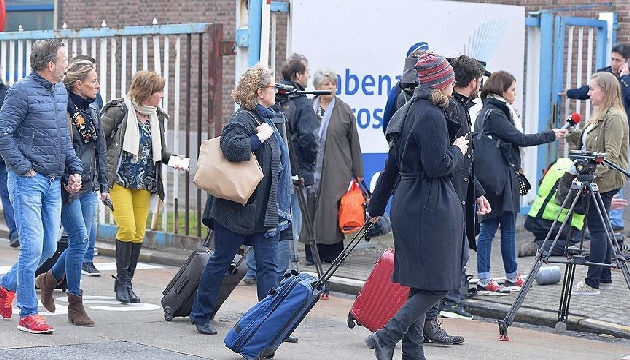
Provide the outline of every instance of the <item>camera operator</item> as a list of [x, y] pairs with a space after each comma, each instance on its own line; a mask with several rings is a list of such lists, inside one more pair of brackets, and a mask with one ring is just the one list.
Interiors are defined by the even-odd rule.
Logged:
[[[575, 131], [567, 136], [567, 141], [574, 143], [582, 150], [606, 153], [607, 159], [617, 164], [624, 169], [628, 169], [628, 118], [621, 102], [621, 88], [617, 79], [612, 73], [600, 72], [590, 78], [588, 95], [595, 109], [585, 128], [579, 131]], [[589, 261], [596, 263], [610, 263], [613, 249], [609, 246], [605, 226], [599, 213], [593, 207], [587, 214], [586, 222], [591, 235], [591, 239]], [[613, 169], [598, 164], [595, 170], [595, 180], [607, 214], [610, 209], [612, 198], [623, 186], [625, 182], [625, 175]], [[578, 284], [573, 290], [573, 294], [588, 295], [598, 295], [601, 288], [611, 288], [612, 284], [611, 271], [609, 267], [590, 265], [588, 271], [586, 279]]]
[[[287, 101], [280, 104], [288, 122], [287, 127], [296, 155], [299, 169], [292, 169], [292, 175], [297, 176], [299, 170], [299, 176], [303, 178], [305, 187], [310, 188], [314, 183], [314, 173], [317, 156], [320, 122], [312, 107], [312, 102], [303, 94], [290, 94]], [[308, 85], [310, 74], [308, 61], [305, 56], [293, 53], [288, 59], [281, 72], [283, 79], [279, 83], [283, 85], [291, 86], [303, 92]], [[294, 193], [292, 196], [293, 232], [295, 239], [299, 238], [302, 226], [302, 217], [297, 198]], [[313, 265], [312, 257], [308, 244], [305, 248], [307, 265]]]

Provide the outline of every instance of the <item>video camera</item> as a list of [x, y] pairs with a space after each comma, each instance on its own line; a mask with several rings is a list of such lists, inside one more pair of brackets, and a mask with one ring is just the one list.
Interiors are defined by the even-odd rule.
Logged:
[[297, 95], [329, 95], [332, 93], [331, 90], [326, 90], [304, 91], [300, 90], [292, 85], [286, 84], [276, 83], [275, 86], [278, 92], [276, 97], [281, 96], [289, 96], [294, 94]]
[[569, 158], [574, 161], [574, 165], [579, 175], [580, 174], [587, 174], [594, 175], [597, 165], [604, 164], [607, 154], [605, 153], [588, 151], [578, 150], [570, 150], [569, 153]]

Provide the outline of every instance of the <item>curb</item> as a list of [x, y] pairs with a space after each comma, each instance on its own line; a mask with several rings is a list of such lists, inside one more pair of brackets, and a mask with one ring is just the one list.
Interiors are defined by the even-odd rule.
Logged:
[[[630, 338], [630, 327], [600, 320], [572, 315], [567, 318], [566, 330], [592, 333], [597, 335], [604, 334], [620, 338]], [[524, 307], [520, 307], [513, 321], [539, 326], [545, 326], [556, 329], [559, 333], [563, 332], [563, 326], [556, 326], [558, 322], [557, 312], [553, 311]], [[187, 260], [190, 252], [182, 249], [176, 249], [160, 250], [143, 247], [140, 254], [140, 261], [156, 263], [163, 265], [179, 267]], [[469, 312], [475, 316], [493, 319], [502, 320], [512, 306], [484, 300], [478, 298], [464, 299], [462, 303]], [[356, 296], [362, 288], [366, 281], [336, 276], [332, 276], [328, 284], [330, 291]], [[115, 258], [115, 242], [99, 238], [96, 247], [101, 255]], [[316, 277], [317, 273], [306, 272], [312, 276]]]

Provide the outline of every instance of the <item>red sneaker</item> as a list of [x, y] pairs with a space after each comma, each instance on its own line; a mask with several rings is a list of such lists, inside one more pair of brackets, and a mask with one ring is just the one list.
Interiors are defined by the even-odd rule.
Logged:
[[30, 315], [20, 319], [17, 328], [22, 331], [38, 334], [50, 334], [54, 331], [53, 327], [47, 324], [45, 318], [41, 315], [36, 314], [34, 315]]
[[10, 319], [12, 316], [12, 304], [15, 296], [15, 292], [9, 291], [4, 288], [0, 286], [0, 314], [3, 319]]
[[477, 283], [477, 290], [480, 291], [498, 292], [501, 288], [498, 283], [494, 280], [490, 280], [486, 285], [482, 285], [479, 283]]
[[524, 280], [521, 275], [517, 273], [515, 279], [509, 280], [511, 279], [506, 279], [505, 284], [505, 286], [513, 286], [522, 287], [524, 284]]

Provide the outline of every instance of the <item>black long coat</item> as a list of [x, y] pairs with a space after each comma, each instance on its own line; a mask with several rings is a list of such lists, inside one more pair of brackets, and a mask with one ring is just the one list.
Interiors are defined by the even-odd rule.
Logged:
[[[465, 221], [466, 236], [468, 240], [468, 246], [475, 251], [477, 250], [475, 238], [478, 232], [478, 223], [475, 206], [476, 199], [485, 194], [484, 189], [474, 175], [473, 168], [473, 148], [471, 143], [459, 167], [453, 174], [452, 182], [461, 202], [466, 222]], [[471, 139], [472, 123], [469, 113], [469, 109], [474, 105], [473, 101], [467, 97], [456, 92], [454, 92], [446, 112], [448, 119], [459, 122], [461, 126], [455, 137], [465, 136], [467, 139]]]
[[[484, 100], [484, 105], [477, 118], [476, 129], [480, 129], [483, 125], [481, 120], [484, 118], [487, 111], [492, 110], [486, 121], [487, 121], [486, 129], [502, 141], [501, 148], [505, 161], [496, 165], [496, 171], [504, 171], [509, 173], [508, 181], [504, 184], [503, 191], [499, 196], [492, 196], [486, 195], [492, 209], [490, 213], [480, 217], [481, 221], [491, 218], [500, 216], [505, 213], [510, 212], [517, 214], [520, 210], [520, 195], [518, 189], [518, 182], [515, 175], [515, 169], [520, 169], [521, 165], [520, 151], [518, 147], [534, 146], [555, 141], [555, 133], [551, 130], [533, 134], [525, 134], [517, 129], [506, 104], [496, 99], [488, 98]], [[476, 159], [483, 160], [482, 158], [474, 158]]]
[[372, 215], [382, 215], [389, 197], [395, 187], [391, 211], [391, 218], [396, 251], [392, 281], [417, 289], [440, 291], [448, 291], [460, 286], [462, 267], [462, 248], [464, 233], [464, 218], [461, 204], [450, 179], [463, 160], [461, 151], [452, 142], [460, 126], [457, 122], [447, 120], [443, 109], [431, 103], [428, 89], [419, 87], [414, 94], [418, 98], [410, 108], [401, 131], [399, 139], [389, 152], [384, 171], [380, 177], [370, 202], [368, 211]]

